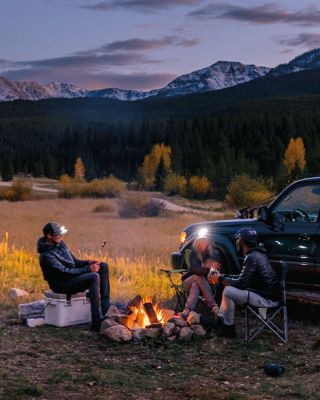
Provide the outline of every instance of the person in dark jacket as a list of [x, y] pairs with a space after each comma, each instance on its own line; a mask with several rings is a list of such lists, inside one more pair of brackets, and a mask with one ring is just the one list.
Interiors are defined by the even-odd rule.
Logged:
[[220, 282], [226, 286], [223, 292], [220, 310], [218, 314], [219, 318], [216, 327], [218, 332], [225, 336], [232, 337], [236, 336], [234, 323], [235, 307], [236, 304], [241, 305], [248, 303], [259, 308], [263, 308], [277, 306], [281, 295], [281, 288], [278, 278], [269, 261], [265, 249], [262, 244], [259, 244], [257, 232], [252, 228], [246, 227], [239, 230], [236, 236], [236, 243], [238, 252], [242, 252], [245, 257], [243, 263], [243, 267], [240, 275], [228, 275], [216, 274], [210, 278], [212, 283]]
[[109, 273], [108, 264], [94, 260], [79, 260], [72, 254], [66, 245], [62, 240], [62, 237], [67, 231], [64, 227], [54, 222], [50, 222], [43, 227], [43, 237], [38, 239], [37, 246], [39, 254], [39, 260], [44, 278], [48, 283], [50, 288], [55, 292], [59, 293], [72, 294], [89, 289], [89, 296], [91, 305], [92, 323], [92, 329], [99, 330], [101, 322], [110, 305], [110, 294]]
[[213, 294], [209, 283], [207, 277], [211, 269], [219, 270], [221, 268], [222, 262], [221, 256], [218, 250], [214, 247], [214, 243], [204, 235], [204, 237], [199, 237], [194, 241], [192, 250], [190, 254], [190, 271], [183, 276], [183, 286], [189, 290], [189, 294], [182, 315], [185, 319], [188, 316], [189, 312], [194, 310], [196, 308], [200, 294], [204, 297], [206, 304], [215, 315], [219, 312], [219, 308]]

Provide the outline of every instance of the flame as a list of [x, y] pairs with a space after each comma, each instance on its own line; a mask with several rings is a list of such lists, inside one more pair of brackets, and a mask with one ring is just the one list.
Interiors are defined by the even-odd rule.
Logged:
[[143, 304], [146, 303], [151, 303], [156, 314], [159, 323], [163, 324], [165, 322], [165, 316], [162, 309], [159, 307], [158, 302], [154, 303], [152, 301], [151, 297], [147, 297], [142, 299], [142, 301], [139, 307], [134, 306], [134, 305], [130, 307], [130, 309], [132, 313], [130, 317], [134, 319], [136, 324], [140, 328], [144, 328], [149, 325], [151, 324], [151, 323], [144, 309]]

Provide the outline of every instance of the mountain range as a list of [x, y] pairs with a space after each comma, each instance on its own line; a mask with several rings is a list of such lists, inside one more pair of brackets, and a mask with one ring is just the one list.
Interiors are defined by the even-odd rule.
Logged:
[[238, 85], [264, 77], [275, 77], [311, 69], [320, 68], [320, 49], [315, 49], [298, 56], [286, 64], [281, 64], [273, 69], [263, 66], [249, 65], [245, 65], [239, 62], [219, 61], [209, 66], [178, 77], [161, 89], [154, 89], [146, 92], [134, 90], [126, 90], [114, 88], [109, 88], [98, 90], [88, 90], [77, 87], [71, 84], [54, 82], [45, 85], [41, 85], [36, 82], [17, 82], [4, 77], [0, 77], [0, 101], [27, 100], [38, 100], [54, 98], [69, 98], [90, 97], [111, 99], [125, 101], [134, 101], [149, 98], [155, 98], [179, 96], [205, 92], [211, 92], [233, 87]]

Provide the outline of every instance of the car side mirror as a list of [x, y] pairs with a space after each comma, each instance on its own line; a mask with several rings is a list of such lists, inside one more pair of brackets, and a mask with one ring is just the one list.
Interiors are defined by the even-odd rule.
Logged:
[[259, 207], [257, 211], [257, 215], [259, 219], [266, 222], [268, 219], [269, 215], [267, 207], [263, 206]]

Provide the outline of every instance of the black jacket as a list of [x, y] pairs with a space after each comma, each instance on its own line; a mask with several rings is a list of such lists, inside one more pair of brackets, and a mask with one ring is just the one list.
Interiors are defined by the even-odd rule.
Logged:
[[222, 279], [224, 283], [241, 289], [249, 289], [254, 291], [266, 298], [276, 301], [280, 299], [281, 291], [279, 280], [269, 261], [265, 250], [263, 246], [259, 246], [249, 250], [243, 262], [243, 267], [241, 273], [238, 275], [225, 275]]
[[37, 247], [40, 255], [39, 258], [40, 264], [44, 278], [48, 283], [50, 287], [53, 291], [58, 291], [60, 282], [68, 281], [74, 277], [84, 273], [91, 272], [88, 260], [78, 260], [70, 251], [64, 242], [55, 245], [47, 244], [44, 237], [42, 237], [38, 240]]

